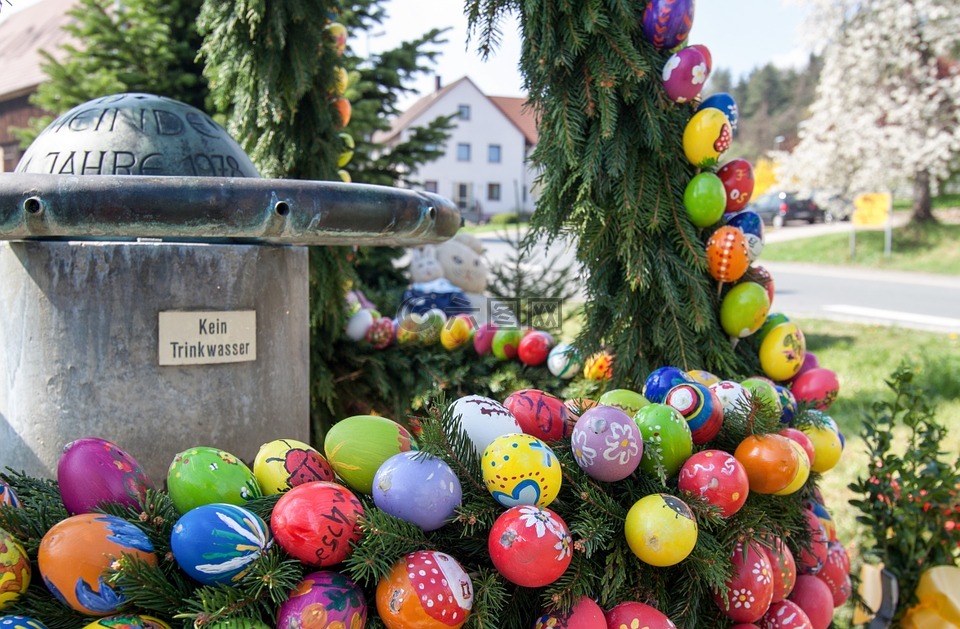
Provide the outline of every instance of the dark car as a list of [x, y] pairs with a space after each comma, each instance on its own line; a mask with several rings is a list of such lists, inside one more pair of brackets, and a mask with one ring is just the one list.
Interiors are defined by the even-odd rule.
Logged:
[[804, 221], [810, 223], [827, 222], [827, 213], [810, 198], [800, 197], [794, 193], [782, 192], [773, 192], [759, 197], [748, 205], [745, 209], [755, 211], [766, 224], [780, 227], [792, 220]]

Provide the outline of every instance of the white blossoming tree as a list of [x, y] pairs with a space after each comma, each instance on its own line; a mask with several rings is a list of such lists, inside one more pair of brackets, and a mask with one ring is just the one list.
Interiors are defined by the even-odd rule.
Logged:
[[784, 161], [779, 178], [803, 189], [851, 195], [913, 185], [913, 221], [932, 221], [931, 194], [955, 171], [960, 151], [960, 66], [956, 54], [960, 46], [960, 2], [940, 0], [798, 0], [809, 7], [809, 32], [823, 48], [824, 66], [809, 118], [800, 124], [798, 146]]

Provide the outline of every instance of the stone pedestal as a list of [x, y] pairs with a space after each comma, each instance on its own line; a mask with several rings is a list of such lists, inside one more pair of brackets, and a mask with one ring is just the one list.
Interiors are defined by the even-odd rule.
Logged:
[[[100, 437], [116, 443], [142, 463], [154, 486], [162, 488], [168, 466], [176, 453], [193, 446], [215, 446], [251, 462], [261, 444], [277, 438], [309, 439], [309, 323], [307, 250], [303, 247], [209, 244], [16, 241], [0, 243], [0, 466], [54, 479], [61, 449], [66, 443], [81, 437]], [[248, 324], [254, 311], [255, 327], [238, 331], [238, 317]], [[161, 351], [169, 362], [191, 362], [195, 364], [161, 364]], [[161, 347], [161, 327], [165, 327], [165, 347]]]

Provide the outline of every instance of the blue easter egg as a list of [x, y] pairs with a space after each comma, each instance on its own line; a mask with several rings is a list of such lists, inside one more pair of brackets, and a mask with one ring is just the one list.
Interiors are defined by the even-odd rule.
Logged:
[[698, 111], [708, 108], [713, 108], [718, 109], [726, 115], [731, 126], [732, 131], [736, 134], [738, 125], [739, 115], [737, 103], [729, 93], [724, 92], [720, 92], [712, 95], [703, 100], [697, 110]]
[[665, 366], [657, 369], [650, 373], [646, 379], [643, 392], [643, 395], [649, 402], [658, 404], [663, 402], [670, 389], [680, 384], [695, 382], [686, 372], [678, 368], [670, 366]]
[[686, 40], [693, 24], [695, 0], [649, 0], [645, 9], [642, 22], [642, 30], [646, 39], [654, 46], [659, 49], [668, 50], [675, 48]]
[[171, 549], [180, 568], [197, 581], [205, 585], [230, 583], [238, 580], [246, 574], [258, 558], [272, 546], [272, 537], [267, 525], [261, 518], [245, 508], [224, 503], [214, 503], [194, 508], [181, 517], [174, 526], [171, 536]]
[[20, 501], [12, 487], [4, 481], [0, 480], [0, 504], [16, 507], [22, 507], [21, 501]]
[[704, 444], [711, 440], [718, 434], [723, 422], [723, 407], [715, 393], [706, 386], [697, 382], [680, 384], [674, 387], [666, 394], [664, 403], [676, 409], [686, 420], [691, 432], [693, 443], [698, 444]]
[[0, 629], [47, 629], [46, 625], [39, 621], [29, 617], [17, 615], [7, 615], [0, 617]]
[[730, 225], [740, 229], [744, 234], [748, 234], [763, 238], [764, 236], [764, 228], [762, 220], [756, 212], [749, 210], [744, 210], [731, 215], [726, 222]]
[[775, 384], [775, 389], [779, 395], [782, 409], [780, 419], [781, 423], [788, 425], [792, 425], [793, 420], [798, 410], [798, 404], [792, 392], [787, 388], [779, 384]]
[[378, 468], [373, 481], [372, 496], [377, 507], [389, 514], [416, 525], [425, 531], [431, 531], [440, 528], [452, 518], [462, 499], [460, 480], [446, 462], [436, 457], [413, 451], [394, 454]]

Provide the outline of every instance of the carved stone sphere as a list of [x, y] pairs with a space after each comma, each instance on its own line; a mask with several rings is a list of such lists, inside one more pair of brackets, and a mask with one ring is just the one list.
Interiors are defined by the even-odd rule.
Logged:
[[125, 175], [223, 177], [260, 177], [257, 169], [235, 140], [203, 111], [170, 98], [142, 93], [128, 93], [101, 97], [73, 108], [54, 120], [34, 141], [21, 160], [15, 172], [66, 175]]

